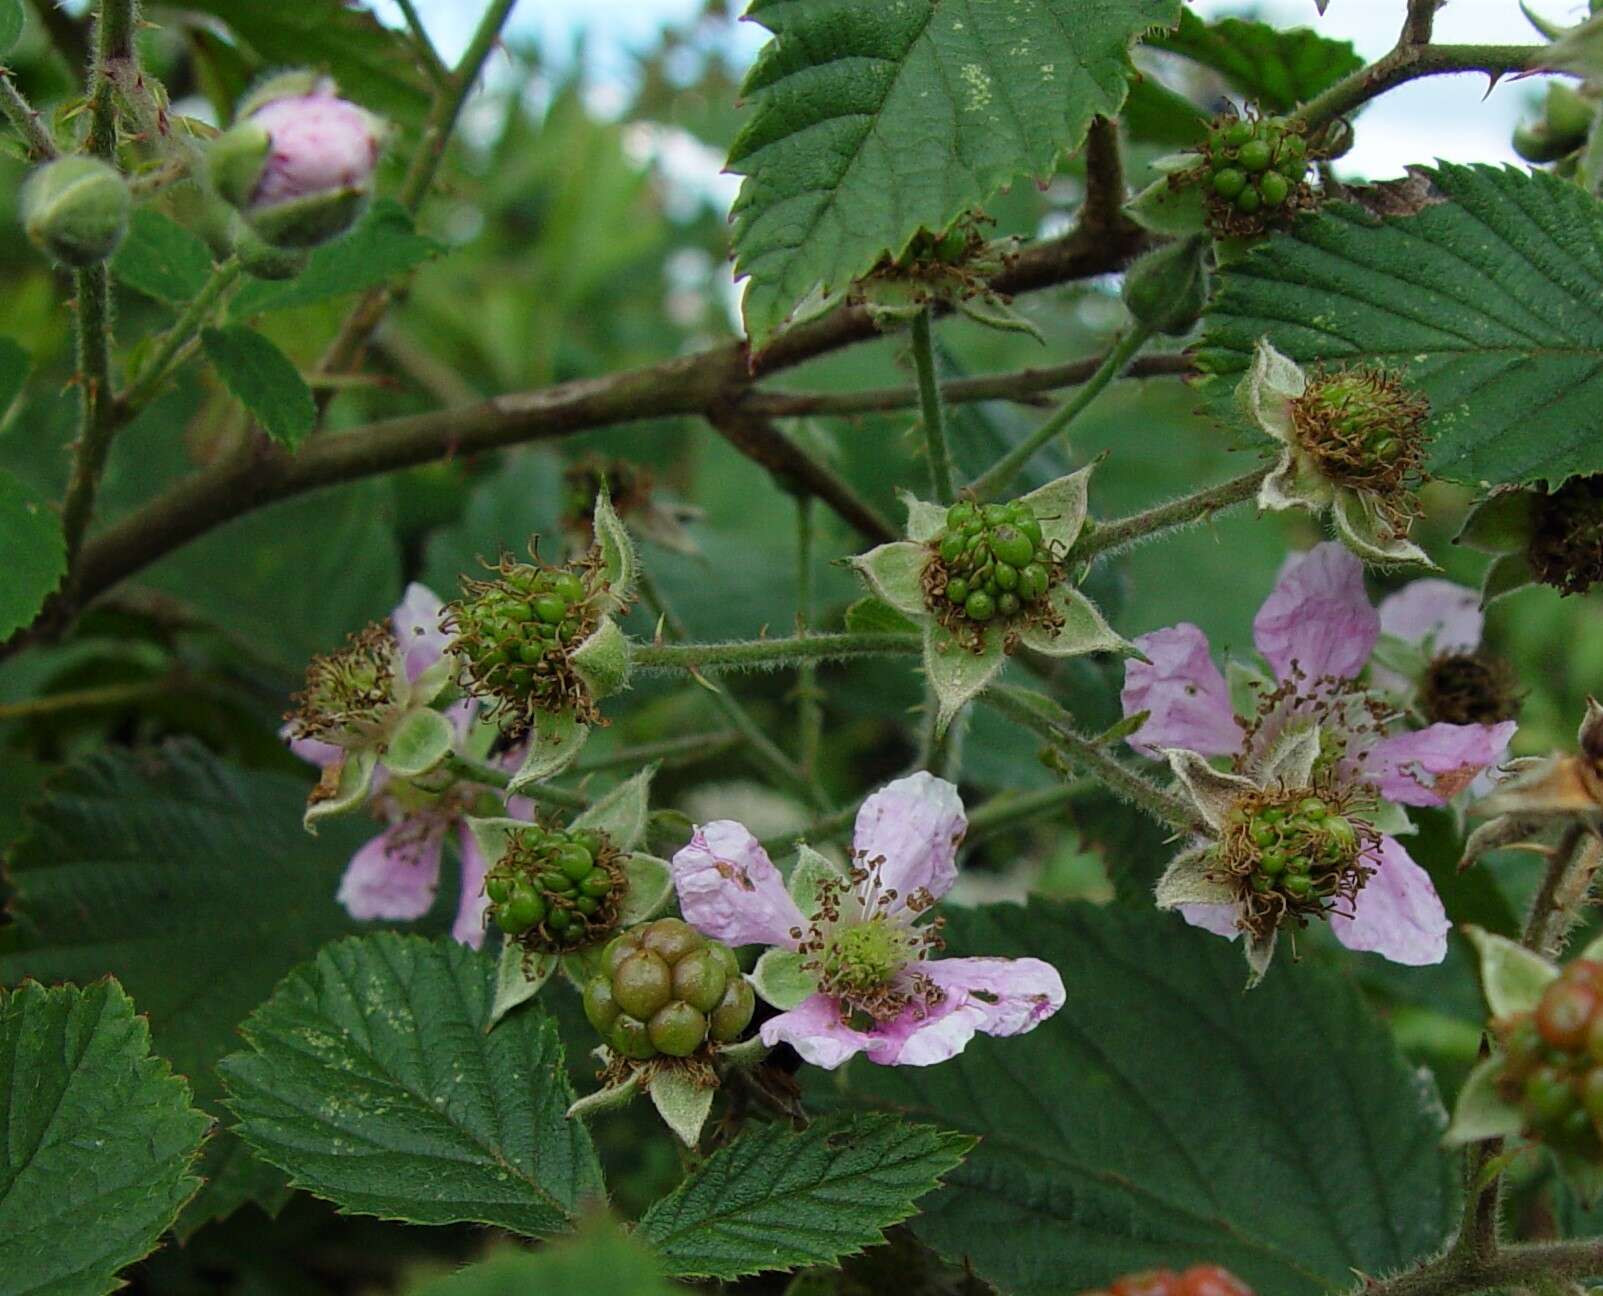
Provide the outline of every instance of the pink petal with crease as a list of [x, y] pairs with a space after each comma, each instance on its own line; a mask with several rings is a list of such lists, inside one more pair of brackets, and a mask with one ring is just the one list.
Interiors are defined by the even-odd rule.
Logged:
[[920, 970], [960, 1006], [977, 1008], [984, 1016], [977, 1029], [993, 1036], [1009, 1036], [1028, 1032], [1062, 1007], [1066, 997], [1063, 981], [1056, 969], [1044, 961], [1031, 958], [1016, 959], [987, 957], [935, 959], [922, 964]]
[[1435, 723], [1421, 730], [1402, 733], [1380, 740], [1365, 758], [1364, 776], [1376, 783], [1386, 800], [1413, 806], [1442, 806], [1469, 786], [1481, 771], [1501, 758], [1518, 726], [1512, 720], [1492, 725]]
[[1141, 754], [1156, 758], [1162, 748], [1182, 747], [1208, 755], [1232, 754], [1241, 748], [1244, 734], [1233, 713], [1225, 679], [1212, 660], [1206, 635], [1194, 624], [1182, 623], [1141, 636], [1133, 642], [1150, 661], [1127, 660], [1121, 702], [1126, 718], [1147, 711], [1149, 716], [1127, 740]]
[[1342, 545], [1329, 541], [1288, 562], [1275, 586], [1253, 621], [1254, 643], [1282, 682], [1290, 676], [1293, 662], [1309, 680], [1330, 674], [1344, 679], [1356, 676], [1370, 658], [1380, 631], [1380, 618], [1365, 594], [1362, 563]]
[[1379, 608], [1381, 632], [1418, 646], [1430, 639], [1434, 653], [1470, 652], [1479, 647], [1485, 623], [1477, 592], [1445, 580], [1431, 578], [1414, 581], [1384, 599]]
[[413, 582], [406, 589], [402, 603], [391, 613], [391, 621], [402, 656], [408, 682], [414, 682], [422, 672], [441, 658], [450, 638], [438, 625], [443, 606], [441, 599], [421, 583]]
[[1398, 964], [1417, 966], [1440, 963], [1446, 956], [1449, 924], [1442, 902], [1428, 874], [1408, 854], [1404, 847], [1391, 837], [1383, 837], [1368, 862], [1377, 869], [1357, 895], [1354, 915], [1333, 914], [1329, 921], [1336, 938], [1350, 950], [1377, 953]]
[[865, 801], [856, 819], [853, 847], [866, 865], [883, 858], [878, 877], [881, 890], [894, 889], [900, 899], [889, 911], [898, 911], [907, 897], [922, 888], [937, 899], [950, 889], [956, 878], [955, 856], [968, 824], [956, 786], [923, 770], [885, 785]]
[[463, 823], [458, 828], [457, 838], [461, 869], [459, 906], [452, 928], [453, 939], [474, 949], [479, 949], [483, 942], [485, 931], [485, 915], [489, 901], [483, 890], [483, 882], [487, 869], [485, 860], [473, 834]]
[[1233, 904], [1190, 903], [1177, 906], [1177, 910], [1188, 924], [1217, 935], [1232, 939], [1239, 937], [1242, 933], [1238, 923], [1238, 907]]
[[810, 924], [786, 891], [783, 879], [755, 837], [742, 825], [734, 821], [715, 821], [698, 827], [689, 842], [672, 859], [672, 874], [684, 919], [703, 933], [732, 945], [765, 944], [794, 949], [797, 943], [791, 929], [806, 929]]
[[363, 845], [349, 861], [336, 898], [357, 920], [409, 920], [421, 917], [431, 907], [439, 879], [445, 825], [409, 818], [402, 819]]

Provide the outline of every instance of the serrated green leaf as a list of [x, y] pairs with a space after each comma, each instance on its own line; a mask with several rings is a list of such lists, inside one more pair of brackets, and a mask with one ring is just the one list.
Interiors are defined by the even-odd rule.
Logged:
[[1440, 1246], [1456, 1222], [1457, 1168], [1437, 1147], [1447, 1120], [1433, 1086], [1411, 1069], [1345, 977], [1306, 965], [1278, 965], [1251, 995], [1242, 995], [1239, 948], [1152, 909], [1036, 903], [947, 911], [946, 955], [1033, 956], [1072, 970], [1065, 1007], [1025, 1038], [975, 1038], [959, 1057], [932, 1068], [851, 1066], [846, 1094], [912, 1114], [929, 1113], [982, 1141], [941, 1191], [924, 1200], [911, 1226], [928, 1244], [1014, 1296], [1049, 1296], [1101, 1286], [1132, 1270], [1207, 1262], [1224, 1265], [1258, 1291], [1284, 1296], [1325, 1296], [1351, 1290], [1354, 1273], [1392, 1273]]
[[1603, 392], [1603, 206], [1574, 185], [1544, 173], [1482, 166], [1445, 165], [1425, 172], [1442, 195], [1414, 214], [1381, 220], [1354, 206], [1334, 205], [1274, 238], [1222, 273], [1197, 358], [1222, 411], [1260, 336], [1297, 362], [1311, 365], [1378, 364], [1401, 373], [1431, 400], [1431, 472], [1452, 480], [1493, 483], [1559, 479], [1603, 469], [1603, 440], [1592, 434], [1592, 418]]
[[496, 959], [444, 938], [433, 941], [388, 932], [336, 942], [284, 979], [273, 996], [240, 1027], [249, 1047], [220, 1064], [239, 1133], [262, 1157], [289, 1173], [292, 1183], [349, 1211], [424, 1224], [479, 1222], [536, 1237], [566, 1231], [603, 1192], [600, 1166], [584, 1126], [565, 1117], [574, 1096], [563, 1070], [563, 1052], [554, 1021], [533, 1008], [509, 1017], [489, 1032], [497, 980]]
[[66, 548], [59, 515], [27, 485], [9, 472], [0, 468], [0, 567], [6, 574], [0, 585], [0, 642], [13, 632], [31, 622], [66, 574]]
[[25, 24], [25, 15], [21, 0], [0, 0], [0, 56], [9, 53], [21, 37]]
[[1187, 9], [1174, 33], [1155, 37], [1147, 43], [1187, 57], [1220, 73], [1241, 95], [1267, 112], [1286, 112], [1311, 99], [1363, 65], [1363, 60], [1349, 42], [1332, 40], [1304, 27], [1281, 29], [1267, 23], [1230, 17], [1207, 23]]
[[686, 1289], [666, 1281], [650, 1253], [609, 1221], [598, 1220], [582, 1229], [578, 1236], [542, 1246], [536, 1251], [504, 1247], [485, 1259], [454, 1274], [405, 1289], [405, 1296], [610, 1296], [671, 1296]]
[[[147, 1015], [157, 1050], [194, 1086], [197, 1103], [219, 1114], [216, 1060], [237, 1046], [236, 1027], [290, 968], [356, 925], [334, 899], [341, 872], [352, 854], [375, 830], [370, 820], [325, 823], [315, 839], [299, 827], [308, 780], [234, 769], [187, 743], [153, 754], [114, 753], [95, 757], [66, 771], [28, 813], [31, 829], [9, 858], [13, 926], [0, 965], [0, 983], [22, 979], [88, 981], [115, 974]], [[225, 1134], [208, 1142], [203, 1172], [212, 1181], [190, 1210], [226, 1213], [248, 1194], [273, 1208], [283, 1200], [281, 1181], [250, 1165], [238, 1142]]]
[[347, 5], [343, 0], [298, 0], [292, 4], [264, 4], [257, 0], [184, 0], [181, 7], [215, 16], [228, 25], [269, 66], [312, 66], [333, 74], [344, 94], [370, 108], [406, 122], [418, 122], [427, 109], [430, 95], [413, 48], [404, 33], [384, 27], [370, 12]]
[[241, 320], [265, 312], [309, 305], [373, 287], [446, 251], [442, 243], [416, 232], [410, 215], [392, 199], [378, 199], [348, 235], [314, 250], [305, 269], [293, 279], [277, 282], [254, 279], [236, 295], [229, 310], [232, 318]]
[[201, 334], [203, 348], [229, 390], [254, 415], [272, 438], [293, 451], [312, 430], [317, 418], [315, 399], [295, 365], [269, 339], [240, 324], [221, 328], [205, 328]]
[[837, 290], [868, 271], [882, 255], [900, 253], [920, 227], [939, 232], [1020, 175], [1046, 176], [1064, 152], [1078, 147], [1094, 115], [1115, 115], [1126, 95], [1130, 45], [1142, 32], [1178, 21], [1180, 0], [944, 0], [865, 3], [861, 0], [754, 0], [746, 15], [774, 33], [742, 87], [754, 113], [731, 148], [728, 168], [746, 177], [734, 207], [737, 273], [751, 276], [743, 307], [748, 332], [760, 345], [814, 289]]
[[1200, 144], [1208, 132], [1209, 118], [1196, 105], [1150, 76], [1143, 76], [1132, 82], [1129, 94], [1120, 115], [1120, 122], [1133, 140], [1169, 147], [1188, 147]]
[[17, 1296], [92, 1296], [118, 1288], [117, 1271], [148, 1254], [201, 1183], [191, 1170], [210, 1121], [190, 1105], [190, 1088], [150, 1051], [150, 1029], [116, 981], [106, 980], [88, 987], [60, 986], [48, 990], [32, 981], [0, 994], [0, 1111], [6, 1112], [0, 1144], [0, 1287]]
[[831, 1262], [880, 1241], [883, 1229], [914, 1214], [914, 1203], [960, 1162], [973, 1145], [969, 1138], [889, 1116], [821, 1119], [799, 1133], [775, 1125], [752, 1131], [717, 1152], [671, 1194], [649, 1208], [636, 1230], [673, 1275], [730, 1279], [760, 1271]]
[[111, 269], [119, 281], [157, 300], [176, 306], [186, 305], [205, 287], [213, 267], [213, 258], [205, 243], [197, 236], [160, 212], [149, 208], [138, 208], [131, 216], [127, 235], [111, 262]]

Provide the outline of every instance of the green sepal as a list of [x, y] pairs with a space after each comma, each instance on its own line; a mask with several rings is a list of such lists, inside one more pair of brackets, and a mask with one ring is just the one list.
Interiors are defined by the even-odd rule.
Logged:
[[346, 187], [328, 190], [263, 207], [246, 209], [245, 216], [254, 231], [270, 246], [291, 249], [311, 249], [335, 239], [351, 228], [367, 208], [372, 194], [368, 188]]
[[928, 543], [944, 532], [946, 525], [947, 507], [919, 500], [908, 492], [904, 491], [899, 493], [908, 515], [906, 529], [907, 539], [918, 544]]
[[1233, 904], [1236, 898], [1231, 888], [1210, 876], [1209, 848], [1195, 848], [1173, 858], [1154, 888], [1155, 903], [1159, 909], [1170, 910], [1185, 904]]
[[851, 559], [851, 564], [875, 595], [901, 615], [919, 619], [929, 617], [921, 577], [932, 556], [925, 545], [909, 541], [899, 541], [883, 545]]
[[631, 537], [613, 507], [607, 492], [603, 490], [597, 493], [594, 507], [593, 530], [602, 558], [602, 567], [609, 599], [615, 609], [621, 609], [632, 598], [639, 571], [638, 555]]
[[698, 1084], [679, 1068], [659, 1070], [650, 1081], [649, 1096], [664, 1121], [683, 1144], [692, 1148], [696, 1146], [701, 1131], [710, 1112], [715, 1090]]
[[575, 1101], [567, 1110], [566, 1114], [569, 1119], [584, 1119], [601, 1112], [624, 1106], [634, 1098], [640, 1087], [639, 1072], [633, 1072], [627, 1079], [616, 1085], [608, 1086]]
[[1249, 976], [1245, 987], [1249, 990], [1255, 988], [1262, 980], [1271, 964], [1277, 940], [1278, 928], [1271, 930], [1266, 936], [1260, 937], [1248, 934], [1243, 941], [1244, 951], [1249, 968]]
[[938, 624], [930, 623], [925, 628], [923, 654], [925, 675], [937, 701], [936, 734], [943, 735], [959, 710], [987, 687], [1002, 670], [1006, 659], [999, 637], [993, 633], [986, 632], [981, 641], [982, 651], [978, 653], [972, 651]]
[[271, 282], [282, 282], [295, 278], [304, 270], [310, 259], [309, 251], [302, 249], [288, 249], [275, 247], [263, 240], [242, 217], [235, 215], [231, 231], [231, 239], [234, 252], [246, 273], [254, 278]]
[[529, 736], [527, 751], [523, 763], [509, 780], [507, 792], [516, 794], [529, 785], [546, 780], [562, 772], [576, 759], [588, 736], [588, 725], [580, 724], [572, 708], [559, 712], [541, 712], [536, 717], [534, 727]]
[[448, 652], [427, 666], [410, 685], [406, 686], [405, 699], [411, 706], [427, 706], [439, 700], [448, 687], [452, 686], [457, 664]]
[[824, 884], [832, 881], [839, 882], [844, 876], [843, 871], [830, 859], [803, 842], [798, 846], [796, 859], [787, 882], [787, 891], [802, 914], [810, 919], [816, 914], [820, 893]]
[[603, 616], [595, 630], [574, 649], [569, 660], [574, 671], [581, 679], [592, 698], [600, 699], [628, 688], [632, 671], [632, 663], [628, 638], [610, 616]]
[[1521, 1110], [1501, 1097], [1496, 1084], [1505, 1062], [1499, 1055], [1483, 1059], [1471, 1072], [1460, 1091], [1450, 1124], [1443, 1138], [1445, 1146], [1458, 1146], [1493, 1138], [1519, 1135], [1524, 1122]]
[[359, 810], [364, 806], [369, 795], [378, 758], [376, 752], [370, 749], [358, 749], [345, 752], [338, 765], [333, 795], [308, 801], [303, 817], [303, 828], [315, 835], [318, 823], [325, 819]]
[[527, 821], [509, 817], [480, 817], [471, 815], [465, 817], [464, 821], [478, 849], [487, 871], [496, 868], [505, 854], [508, 836], [512, 833], [532, 826]]
[[1501, 555], [1490, 564], [1484, 573], [1479, 604], [1483, 609], [1499, 598], [1535, 582], [1535, 573], [1525, 553], [1521, 552]]
[[644, 836], [649, 810], [650, 785], [658, 766], [653, 763], [602, 796], [573, 820], [570, 827], [596, 829], [606, 833], [616, 848], [626, 853], [634, 850]]
[[498, 962], [496, 985], [487, 1029], [491, 1029], [513, 1010], [536, 996], [558, 967], [559, 956], [553, 953], [528, 951], [514, 940], [504, 938]]
[[721, 1074], [730, 1069], [748, 1070], [760, 1064], [772, 1050], [769, 1046], [763, 1043], [760, 1036], [755, 1035], [735, 1043], [717, 1046], [716, 1058]]
[[1111, 629], [1098, 609], [1082, 594], [1065, 583], [1050, 593], [1050, 601], [1056, 612], [1063, 617], [1063, 625], [1055, 632], [1033, 622], [1023, 624], [1019, 630], [1020, 641], [1028, 648], [1050, 657], [1067, 657], [1096, 652], [1115, 652], [1144, 660], [1144, 655], [1130, 643]]
[[265, 127], [247, 120], [243, 120], [217, 137], [208, 146], [206, 168], [211, 186], [225, 202], [242, 211], [248, 206], [258, 184], [271, 148], [271, 137]]
[[[1153, 232], [1176, 236], [1185, 236], [1199, 233], [1206, 228], [1207, 212], [1200, 183], [1174, 183], [1166, 174], [1148, 186], [1126, 204], [1125, 211], [1136, 223]], [[1195, 154], [1187, 156], [1194, 166]]]
[[850, 633], [918, 633], [919, 624], [877, 597], [866, 596], [848, 606], [844, 615], [844, 628]]
[[1225, 675], [1232, 711], [1237, 715], [1254, 715], [1258, 710], [1262, 696], [1275, 687], [1274, 682], [1264, 673], [1249, 665], [1231, 659], [1226, 664]]
[[381, 758], [383, 764], [391, 773], [404, 778], [416, 778], [436, 768], [451, 752], [455, 741], [455, 731], [449, 719], [438, 711], [423, 708], [409, 712], [391, 735]]
[[1483, 991], [1493, 1017], [1502, 1018], [1534, 1010], [1547, 986], [1559, 976], [1559, 970], [1553, 963], [1518, 943], [1473, 925], [1465, 925], [1464, 932], [1478, 952]]
[[803, 968], [804, 956], [794, 951], [772, 947], [760, 957], [748, 978], [759, 996], [766, 1002], [783, 1012], [793, 1009], [818, 991], [815, 979]]
[[575, 991], [582, 993], [587, 984], [600, 968], [600, 955], [605, 948], [605, 944], [595, 944], [558, 955], [560, 971], [568, 983]]
[[1020, 502], [1026, 505], [1035, 516], [1041, 528], [1044, 544], [1060, 545], [1064, 554], [1071, 550], [1084, 525], [1087, 513], [1089, 479], [1095, 467], [1094, 463], [1073, 473], [1052, 481], [1021, 497]]
[[235, 110], [236, 120], [244, 120], [265, 106], [280, 99], [305, 97], [320, 92], [331, 96], [337, 94], [337, 85], [332, 79], [317, 71], [303, 68], [278, 71], [264, 77], [251, 87], [237, 105]]
[[1513, 553], [1526, 551], [1534, 535], [1536, 495], [1527, 489], [1498, 490], [1473, 506], [1453, 542], [1484, 553]]
[[1332, 518], [1338, 537], [1347, 548], [1366, 563], [1389, 566], [1408, 564], [1423, 566], [1433, 570], [1440, 570], [1424, 550], [1407, 538], [1388, 534], [1376, 508], [1375, 498], [1370, 494], [1338, 486], [1333, 493]]
[[1303, 787], [1310, 782], [1314, 766], [1321, 753], [1321, 729], [1318, 723], [1310, 721], [1292, 721], [1274, 738], [1267, 752], [1253, 765], [1253, 775], [1262, 786]]
[[665, 909], [673, 893], [672, 873], [669, 863], [656, 857], [641, 853], [633, 853], [625, 859], [623, 867], [627, 882], [627, 889], [619, 908], [619, 925], [625, 927], [650, 920]]
[[959, 298], [956, 303], [957, 310], [970, 319], [982, 326], [1004, 332], [1025, 334], [1044, 345], [1046, 338], [1036, 324], [1003, 301], [983, 296]]

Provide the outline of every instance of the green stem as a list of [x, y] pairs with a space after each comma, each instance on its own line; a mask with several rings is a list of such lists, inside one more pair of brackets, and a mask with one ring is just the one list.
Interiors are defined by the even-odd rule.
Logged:
[[1038, 733], [1083, 771], [1163, 824], [1187, 831], [1196, 828], [1199, 815], [1182, 800], [1108, 753], [1099, 743], [1075, 729], [1068, 714], [1052, 700], [1042, 695], [1008, 686], [994, 687], [981, 695], [981, 700], [1003, 715]]
[[39, 121], [39, 115], [16, 87], [7, 73], [0, 68], [0, 109], [25, 141], [31, 158], [35, 160], [48, 160], [59, 155], [55, 142]]
[[[811, 781], [814, 775], [823, 733], [822, 695], [819, 690], [817, 661], [808, 660], [799, 667], [796, 686], [798, 735], [797, 765], [803, 777]], [[810, 495], [797, 496], [797, 636], [806, 636], [814, 620], [816, 595], [813, 566], [815, 545], [815, 517], [813, 499]]]
[[947, 439], [944, 414], [933, 348], [932, 308], [927, 306], [912, 320], [911, 347], [915, 369], [933, 493], [937, 502], [950, 503], [955, 499], [955, 486]]
[[1481, 1259], [1452, 1250], [1440, 1259], [1388, 1279], [1365, 1279], [1352, 1296], [1463, 1296], [1522, 1287], [1527, 1284], [1546, 1280], [1591, 1278], [1603, 1272], [1603, 1242], [1588, 1240], [1514, 1245]]
[[983, 803], [968, 815], [968, 833], [965, 840], [969, 843], [1056, 813], [1061, 808], [1100, 786], [1098, 780], [1087, 777], [1024, 793], [1004, 792]]
[[[461, 779], [505, 790], [510, 782], [510, 773], [496, 766], [457, 754], [446, 757], [444, 768]], [[589, 800], [581, 794], [544, 783], [538, 783], [521, 788], [516, 795], [553, 807], [571, 810], [584, 810], [590, 805]]]
[[1536, 64], [1545, 47], [1532, 45], [1474, 44], [1403, 44], [1372, 64], [1349, 75], [1303, 106], [1292, 118], [1312, 128], [1318, 128], [1404, 82], [1429, 76], [1462, 72], [1481, 72], [1495, 79], [1506, 74], [1523, 71]]
[[1271, 469], [1266, 466], [1219, 484], [1123, 518], [1089, 524], [1075, 544], [1073, 554], [1078, 561], [1120, 550], [1158, 533], [1205, 519], [1222, 510], [1253, 499]]
[[192, 350], [192, 344], [215, 308], [227, 294], [243, 271], [238, 258], [231, 257], [215, 267], [207, 282], [158, 342], [154, 351], [138, 376], [118, 398], [119, 411], [128, 414], [135, 412], [151, 399], [172, 371], [178, 367]]
[[618, 749], [609, 753], [577, 761], [572, 772], [578, 776], [607, 769], [637, 767], [653, 762], [669, 764], [687, 764], [712, 758], [741, 743], [743, 737], [733, 729], [639, 744]]
[[115, 65], [132, 62], [134, 58], [134, 36], [136, 24], [135, 0], [101, 0], [97, 21], [90, 104], [91, 116], [89, 143], [92, 152], [109, 161], [114, 160], [117, 146], [117, 122]]
[[99, 481], [117, 426], [114, 418], [110, 350], [110, 290], [108, 269], [103, 263], [74, 271], [77, 305], [77, 380], [80, 391], [80, 430], [74, 445], [69, 481], [61, 510], [69, 572], [75, 562], [92, 517]]
[[446, 83], [451, 78], [451, 72], [442, 59], [432, 39], [429, 35], [412, 0], [397, 0], [397, 5], [400, 9], [416, 43], [431, 78], [438, 84]]
[[636, 645], [630, 654], [634, 668], [642, 672], [697, 671], [712, 669], [771, 669], [813, 661], [837, 661], [864, 657], [919, 653], [922, 649], [922, 637], [910, 633], [841, 633], [788, 638], [710, 643]]
[[968, 490], [979, 499], [988, 499], [1001, 492], [1033, 455], [1065, 430], [1135, 358], [1152, 336], [1152, 330], [1137, 323], [1114, 344], [1090, 378], [1053, 414], [1023, 441], [1005, 454], [987, 471], [970, 483]]

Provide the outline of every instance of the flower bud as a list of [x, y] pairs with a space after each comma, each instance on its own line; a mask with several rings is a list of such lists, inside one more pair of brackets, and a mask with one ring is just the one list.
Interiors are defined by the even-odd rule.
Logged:
[[238, 123], [212, 143], [209, 156], [210, 180], [220, 196], [239, 209], [264, 242], [282, 248], [311, 248], [338, 236], [353, 224], [369, 200], [384, 129], [378, 119], [356, 105], [337, 96], [333, 82], [307, 73], [287, 73], [266, 83], [242, 103]]
[[1203, 239], [1193, 238], [1172, 242], [1142, 257], [1131, 266], [1126, 275], [1123, 292], [1125, 305], [1135, 319], [1151, 330], [1173, 336], [1181, 336], [1189, 332], [1199, 318], [1207, 297], [1207, 278], [1203, 260]]
[[79, 267], [92, 265], [108, 258], [120, 244], [126, 232], [131, 202], [127, 186], [117, 170], [101, 160], [69, 155], [36, 169], [25, 183], [21, 199], [21, 217], [29, 238], [49, 255], [66, 264]]

